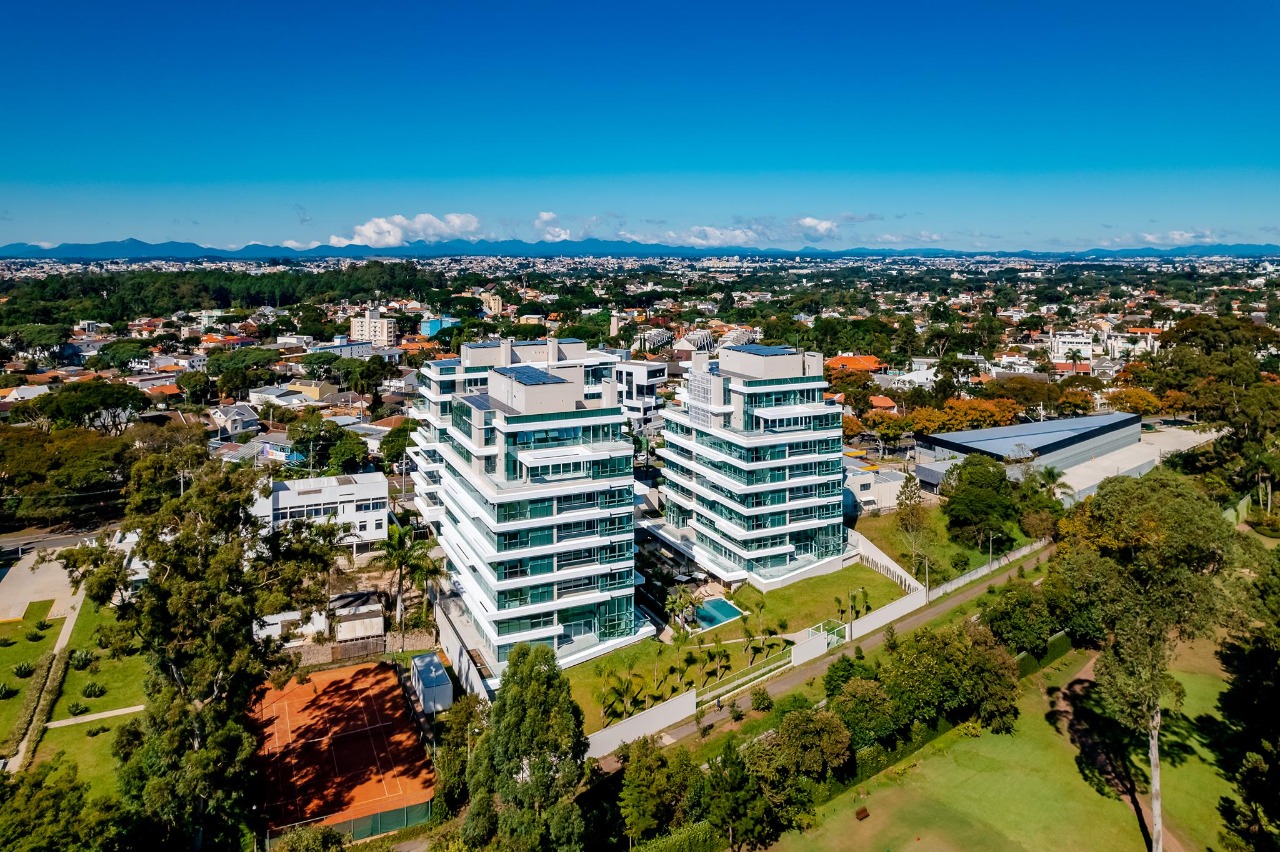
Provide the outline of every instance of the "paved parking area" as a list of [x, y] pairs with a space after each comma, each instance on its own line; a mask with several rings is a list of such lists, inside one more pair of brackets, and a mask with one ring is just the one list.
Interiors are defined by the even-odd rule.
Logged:
[[18, 620], [22, 618], [28, 604], [35, 601], [54, 600], [50, 618], [66, 617], [72, 612], [73, 595], [69, 579], [59, 563], [47, 563], [33, 571], [32, 567], [37, 560], [34, 552], [23, 556], [20, 560], [6, 571], [0, 581], [0, 621]]

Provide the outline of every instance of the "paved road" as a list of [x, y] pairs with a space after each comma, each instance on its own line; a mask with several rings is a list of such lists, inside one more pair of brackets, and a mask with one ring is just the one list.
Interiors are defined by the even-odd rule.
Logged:
[[113, 710], [79, 716], [47, 723], [46, 727], [50, 729], [97, 721], [104, 719], [141, 712], [146, 709], [145, 705], [136, 705], [136, 706], [121, 708]]
[[[904, 634], [986, 593], [987, 585], [1003, 583], [1016, 576], [1017, 566], [1001, 572], [994, 573], [893, 623], [896, 633]], [[786, 673], [761, 683], [775, 699], [795, 690], [812, 678], [820, 678], [839, 655], [832, 654], [798, 667], [787, 669]], [[661, 733], [662, 743], [670, 744], [697, 734], [698, 725], [690, 719]], [[847, 644], [861, 645], [865, 651], [879, 647], [884, 642], [884, 629]], [[703, 719], [704, 726], [730, 718], [727, 704], [725, 709], [718, 711], [709, 705]], [[1053, 545], [1035, 554], [1037, 561], [1045, 561], [1053, 552]]]
[[93, 539], [101, 533], [117, 528], [120, 524], [114, 523], [105, 527], [67, 532], [33, 531], [25, 531], [0, 535], [0, 551], [10, 550], [20, 550], [19, 555], [24, 555], [33, 549], [44, 548], [58, 548], [78, 545], [86, 539]]

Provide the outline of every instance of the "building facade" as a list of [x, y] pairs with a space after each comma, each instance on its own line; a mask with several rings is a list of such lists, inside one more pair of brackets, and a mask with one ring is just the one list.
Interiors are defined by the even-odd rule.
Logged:
[[299, 520], [336, 524], [347, 533], [341, 543], [350, 545], [357, 552], [368, 550], [387, 537], [389, 487], [386, 477], [383, 473], [363, 473], [272, 482], [270, 493], [258, 499], [252, 513], [266, 524], [280, 525]]
[[667, 380], [666, 363], [635, 360], [620, 360], [613, 369], [614, 380], [617, 386], [617, 399], [635, 435], [656, 435], [661, 428], [663, 400], [658, 394], [658, 390]]
[[438, 519], [440, 543], [448, 559], [454, 589], [440, 602], [459, 642], [495, 683], [512, 648], [520, 642], [553, 647], [563, 667], [579, 663], [653, 633], [653, 627], [635, 610], [633, 446], [623, 433], [624, 415], [614, 401], [612, 361], [607, 354], [588, 352], [583, 342], [550, 339], [522, 345], [509, 340], [463, 346], [460, 358], [427, 364], [423, 371], [421, 425], [410, 453], [419, 470], [414, 474], [419, 512]]
[[396, 321], [392, 318], [384, 318], [378, 308], [369, 308], [363, 317], [353, 317], [350, 322], [349, 336], [352, 341], [368, 341], [375, 347], [395, 347], [397, 340], [397, 332]]
[[686, 552], [690, 541], [697, 564], [726, 583], [750, 582], [763, 588], [838, 569], [845, 554], [845, 532], [842, 519], [843, 480], [840, 408], [824, 401], [823, 357], [818, 353], [804, 353], [791, 348], [750, 344], [723, 348], [717, 361], [697, 352], [675, 405], [664, 410], [665, 447], [657, 452], [665, 462], [665, 522], [653, 532]]

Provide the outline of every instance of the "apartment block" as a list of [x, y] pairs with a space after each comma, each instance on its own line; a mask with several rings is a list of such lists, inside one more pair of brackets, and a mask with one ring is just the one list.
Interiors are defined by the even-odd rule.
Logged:
[[665, 463], [665, 522], [648, 529], [694, 558], [699, 566], [732, 586], [745, 581], [766, 590], [805, 577], [840, 569], [845, 557], [846, 534], [842, 521], [842, 456], [840, 408], [824, 402], [823, 356], [819, 353], [807, 353], [788, 347], [748, 344], [721, 348], [717, 361], [697, 352], [676, 401], [663, 412], [665, 447], [657, 451]]
[[438, 516], [439, 541], [448, 558], [453, 587], [440, 600], [442, 641], [452, 660], [463, 659], [461, 678], [470, 689], [494, 688], [511, 650], [519, 642], [553, 647], [562, 666], [574, 665], [654, 633], [654, 628], [635, 609], [633, 446], [624, 433], [625, 418], [615, 399], [610, 355], [588, 351], [582, 341], [549, 339], [522, 344], [508, 340], [465, 345], [458, 359], [431, 363], [423, 368], [421, 424], [411, 455], [419, 462], [416, 477], [420, 511]]
[[661, 429], [663, 400], [658, 394], [658, 388], [668, 380], [666, 363], [641, 360], [629, 360], [629, 352], [622, 350], [621, 355], [626, 356], [616, 364], [613, 369], [618, 401], [635, 435], [655, 435]]
[[258, 499], [253, 508], [254, 515], [264, 522], [278, 526], [300, 520], [322, 523], [335, 523], [345, 530], [346, 536], [341, 543], [351, 545], [354, 552], [366, 551], [387, 537], [389, 485], [383, 473], [363, 473], [349, 475], [327, 476], [272, 482], [270, 492]]
[[353, 317], [350, 322], [349, 336], [352, 341], [368, 341], [375, 347], [389, 348], [395, 346], [397, 341], [397, 332], [396, 321], [392, 318], [383, 318], [378, 308], [369, 308], [363, 317]]

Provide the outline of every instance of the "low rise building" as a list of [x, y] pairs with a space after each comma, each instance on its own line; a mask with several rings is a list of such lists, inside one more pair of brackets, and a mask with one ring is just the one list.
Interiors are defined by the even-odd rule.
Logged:
[[383, 473], [363, 473], [272, 482], [269, 493], [259, 498], [253, 507], [253, 513], [266, 524], [280, 525], [300, 520], [337, 524], [346, 534], [341, 543], [351, 545], [354, 552], [366, 551], [387, 537], [389, 486]]

